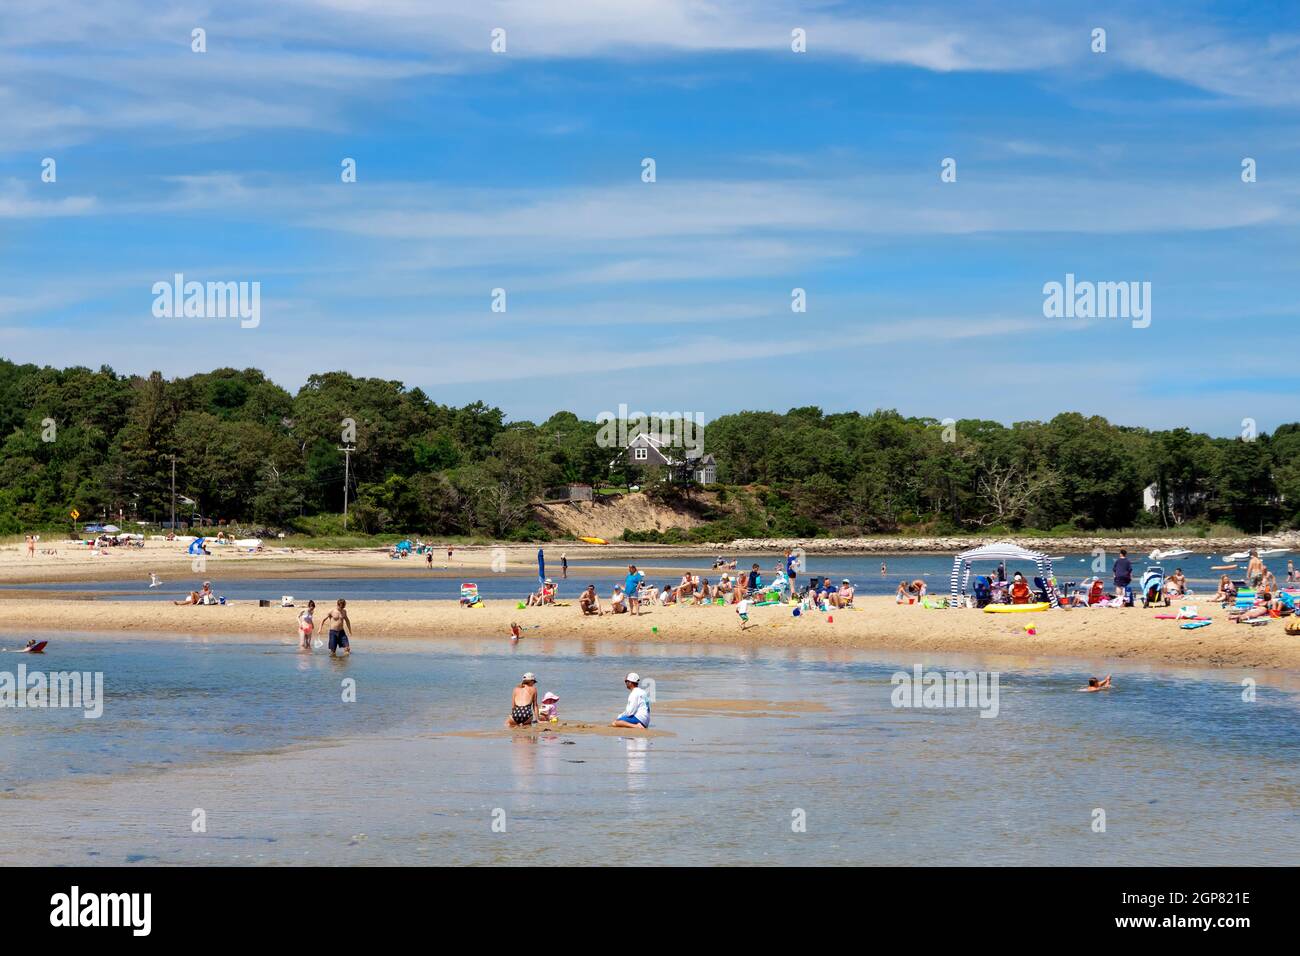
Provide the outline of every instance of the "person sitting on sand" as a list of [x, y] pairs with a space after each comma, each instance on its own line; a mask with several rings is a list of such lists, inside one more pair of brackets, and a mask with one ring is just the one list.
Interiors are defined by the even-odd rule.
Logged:
[[641, 727], [648, 728], [650, 723], [650, 704], [648, 695], [644, 689], [640, 687], [640, 678], [637, 673], [633, 672], [626, 675], [625, 684], [629, 691], [628, 701], [623, 713], [612, 721], [611, 726], [616, 727]]
[[532, 672], [526, 672], [520, 682], [512, 691], [510, 716], [504, 725], [509, 728], [530, 726], [537, 721], [536, 709], [538, 703], [537, 699], [536, 678]]
[[314, 601], [309, 600], [307, 606], [298, 616], [298, 629], [300, 641], [300, 649], [310, 650], [312, 637], [314, 632], [314, 625], [313, 614], [315, 607]]
[[552, 580], [547, 578], [539, 587], [535, 592], [531, 592], [526, 602], [526, 606], [541, 606], [554, 603], [554, 585]]
[[1021, 572], [1017, 571], [1014, 575], [1010, 590], [1011, 602], [1014, 605], [1026, 605], [1030, 603], [1031, 590], [1026, 580]]
[[1237, 591], [1228, 574], [1222, 574], [1219, 584], [1218, 590], [1212, 600], [1216, 603], [1222, 604], [1231, 601], [1235, 601]]
[[1079, 689], [1079, 692], [1095, 692], [1111, 688], [1111, 675], [1107, 675], [1104, 679], [1100, 680], [1094, 677], [1089, 678], [1088, 686]]
[[697, 606], [709, 604], [712, 601], [714, 592], [708, 578], [701, 578], [698, 586], [693, 593], [694, 602]]
[[1181, 568], [1176, 568], [1174, 573], [1165, 581], [1165, 595], [1170, 598], [1184, 596], [1187, 592], [1187, 586], [1185, 574]]
[[911, 598], [910, 589], [905, 581], [900, 581], [896, 593], [896, 604], [908, 604]]
[[661, 606], [667, 606], [676, 602], [677, 592], [675, 588], [670, 584], [665, 584], [660, 591], [658, 601]]
[[328, 636], [330, 656], [335, 657], [337, 651], [342, 650], [350, 657], [351, 622], [346, 610], [346, 599], [338, 598], [336, 605], [317, 626], [318, 631], [323, 628], [328, 629]]
[[600, 616], [604, 613], [600, 605], [595, 585], [591, 583], [579, 597], [579, 607], [584, 615], [589, 615]]
[[554, 692], [548, 692], [542, 699], [538, 709], [539, 718], [543, 721], [554, 722], [558, 722], [559, 718], [558, 713], [558, 709], [559, 695]]
[[850, 579], [843, 579], [838, 590], [831, 600], [832, 605], [837, 608], [844, 609], [852, 607], [854, 595], [854, 589], [849, 580]]
[[610, 613], [615, 614], [627, 613], [628, 609], [625, 593], [622, 585], [615, 585], [610, 600]]
[[181, 601], [173, 601], [173, 605], [182, 606], [205, 604], [204, 605], [217, 603], [214, 595], [213, 595], [210, 582], [204, 582], [201, 591], [191, 591], [185, 600]]

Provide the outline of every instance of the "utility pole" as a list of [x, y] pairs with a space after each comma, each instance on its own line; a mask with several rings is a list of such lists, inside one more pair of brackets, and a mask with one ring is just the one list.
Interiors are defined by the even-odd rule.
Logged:
[[170, 530], [174, 533], [176, 529], [176, 496], [175, 487], [176, 465], [176, 456], [174, 454], [161, 456], [171, 461], [171, 519]]
[[343, 526], [345, 532], [347, 528], [348, 497], [350, 476], [350, 454], [355, 450], [355, 446], [346, 446], [338, 447], [338, 450], [345, 452], [345, 482], [344, 493]]

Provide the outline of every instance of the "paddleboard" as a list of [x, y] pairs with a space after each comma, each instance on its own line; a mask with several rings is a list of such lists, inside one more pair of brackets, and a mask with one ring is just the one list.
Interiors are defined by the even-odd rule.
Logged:
[[1019, 605], [988, 605], [983, 609], [985, 613], [1003, 613], [1036, 612], [1044, 611], [1050, 609], [1051, 605], [1049, 602], [1040, 602], [1038, 603]]

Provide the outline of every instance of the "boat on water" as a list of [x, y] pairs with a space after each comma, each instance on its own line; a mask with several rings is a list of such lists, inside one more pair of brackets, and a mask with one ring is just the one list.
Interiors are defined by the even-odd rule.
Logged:
[[1157, 549], [1150, 552], [1149, 559], [1155, 561], [1173, 558], [1178, 558], [1193, 554], [1192, 550], [1175, 548], [1163, 551]]
[[[1272, 549], [1260, 549], [1255, 552], [1261, 558], [1291, 553], [1292, 549], [1284, 548], [1274, 548]], [[1252, 556], [1249, 550], [1223, 556], [1225, 561], [1243, 561], [1248, 560]]]

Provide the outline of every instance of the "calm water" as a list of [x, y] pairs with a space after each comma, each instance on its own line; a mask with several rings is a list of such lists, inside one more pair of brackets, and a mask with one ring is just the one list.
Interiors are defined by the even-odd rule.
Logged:
[[[145, 581], [8, 585], [0, 588], [19, 588], [91, 594], [104, 599], [157, 601], [181, 598], [205, 579], [211, 580], [217, 593], [231, 600], [279, 600], [282, 595], [293, 595], [301, 605], [308, 599], [321, 601], [343, 596], [353, 599], [454, 599], [459, 596], [460, 579], [432, 576], [414, 556], [394, 564], [385, 577], [351, 575], [221, 579], [221, 561], [213, 561], [206, 575], [194, 577], [185, 563], [177, 574], [158, 568], [164, 585], [151, 591]], [[900, 580], [927, 579], [932, 590], [948, 591], [953, 556], [916, 554], [875, 556], [812, 555], [808, 558], [806, 575], [830, 576], [836, 583], [847, 576], [863, 594], [893, 594]], [[486, 599], [522, 600], [537, 584], [536, 564], [508, 566], [504, 573], [469, 574]], [[571, 561], [569, 579], [560, 579], [559, 550], [547, 549], [547, 573], [559, 582], [561, 598], [573, 598], [589, 583], [596, 583], [603, 595], [623, 576], [586, 570], [593, 564], [616, 564], [614, 557], [604, 562]], [[677, 584], [682, 571], [690, 570], [715, 580], [720, 572], [711, 569], [712, 558], [699, 556], [647, 559], [650, 566], [667, 570], [650, 574], [656, 584]], [[1218, 556], [1194, 555], [1162, 563], [1167, 574], [1180, 565], [1194, 588], [1214, 587], [1219, 575], [1208, 567], [1219, 562]], [[1092, 555], [1068, 554], [1054, 564], [1060, 583], [1079, 582], [1092, 575]], [[738, 557], [741, 570], [758, 563], [765, 579], [770, 581], [776, 555]], [[1133, 560], [1139, 580], [1146, 562]], [[1274, 561], [1275, 571], [1285, 569], [1285, 558]], [[994, 567], [976, 567], [973, 573], [989, 573]], [[1116, 555], [1108, 555], [1106, 578]], [[1020, 568], [1032, 577], [1032, 565]], [[882, 560], [888, 572], [881, 574]]]
[[[506, 641], [363, 640], [354, 659], [339, 663], [264, 639], [170, 640], [55, 634], [45, 658], [0, 654], [0, 671], [31, 666], [105, 673], [104, 717], [85, 721], [77, 711], [0, 709], [0, 825], [11, 837], [0, 844], [0, 865], [163, 863], [609, 863], [1295, 864], [1300, 856], [1300, 699], [1279, 686], [1261, 685], [1255, 703], [1241, 701], [1240, 674], [1137, 668], [1117, 673], [1118, 688], [1106, 694], [1078, 694], [1086, 665], [1020, 658], [986, 662], [1001, 673], [998, 717], [985, 720], [974, 710], [908, 710], [891, 707], [890, 675], [915, 664], [981, 666], [934, 657], [924, 660], [811, 649], [763, 651], [526, 640], [513, 650]], [[510, 688], [525, 669], [539, 673], [539, 691], [557, 690], [564, 718], [608, 722], [627, 697], [620, 679], [629, 667], [656, 680], [655, 726], [676, 735], [648, 739], [592, 736], [466, 737], [459, 732], [493, 730], [504, 720]], [[781, 716], [678, 715], [671, 702], [705, 698], [819, 702], [828, 709]], [[1091, 832], [1092, 812], [1107, 813], [1107, 832]], [[206, 812], [207, 832], [190, 830], [195, 808]], [[356, 703], [342, 702], [344, 679], [355, 680]], [[791, 832], [794, 812], [806, 813], [807, 832]], [[20, 646], [23, 635], [3, 635], [0, 646]], [[492, 832], [494, 815], [505, 820], [506, 834]]]

